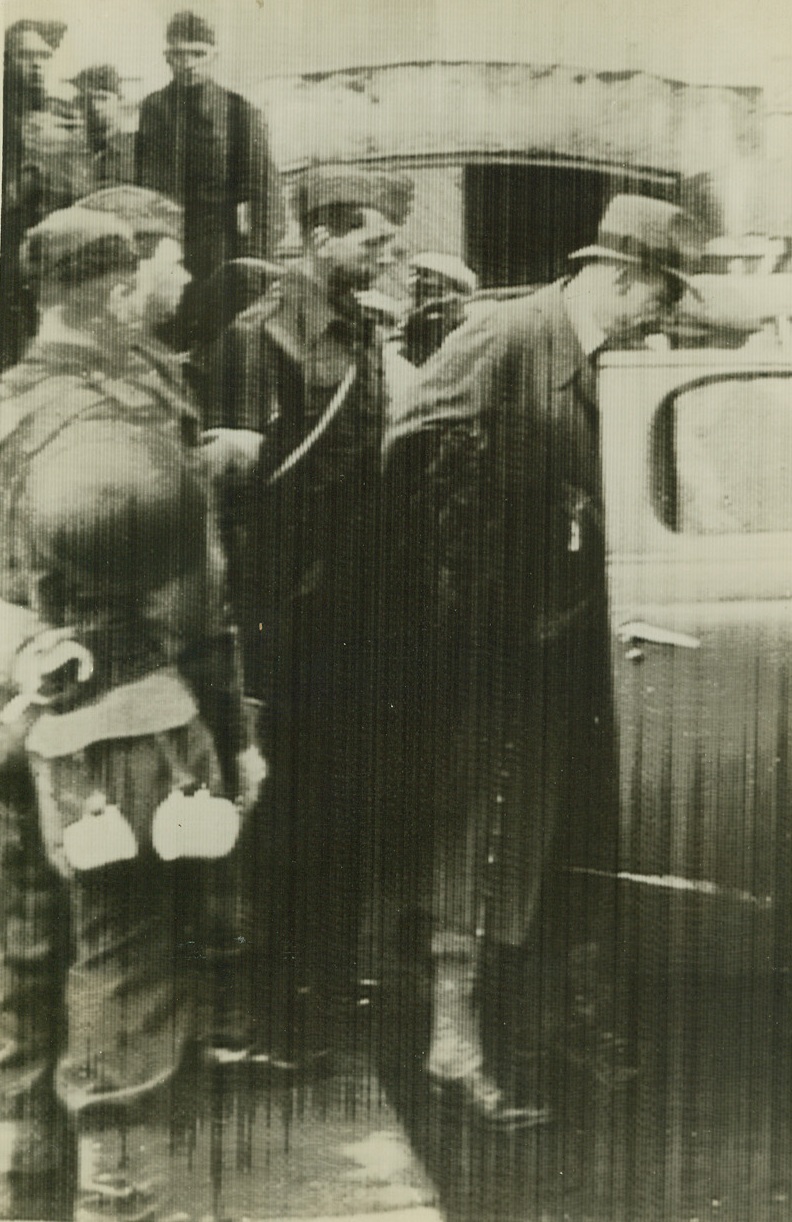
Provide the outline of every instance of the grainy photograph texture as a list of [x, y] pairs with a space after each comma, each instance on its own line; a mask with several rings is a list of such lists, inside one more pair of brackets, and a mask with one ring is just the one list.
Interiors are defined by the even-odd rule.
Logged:
[[55, 1222], [792, 1222], [792, 14], [774, 0], [243, 0], [2, 0], [2, 206], [0, 216], [0, 1219]]

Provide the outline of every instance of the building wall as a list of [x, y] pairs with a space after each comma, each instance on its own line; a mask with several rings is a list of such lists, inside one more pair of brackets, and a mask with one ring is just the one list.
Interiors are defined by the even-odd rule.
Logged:
[[762, 150], [764, 116], [759, 91], [683, 84], [639, 72], [597, 73], [562, 65], [466, 63], [403, 64], [322, 74], [273, 78], [262, 85], [258, 98], [267, 108], [276, 154], [284, 170], [319, 161], [362, 161], [398, 156], [424, 157], [467, 154], [557, 156], [695, 175], [735, 160], [756, 157]]

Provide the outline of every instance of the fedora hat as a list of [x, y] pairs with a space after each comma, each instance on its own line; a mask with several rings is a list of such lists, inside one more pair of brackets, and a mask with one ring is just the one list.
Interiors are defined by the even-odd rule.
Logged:
[[570, 254], [570, 260], [605, 260], [637, 265], [662, 272], [690, 286], [690, 274], [696, 270], [702, 249], [702, 242], [696, 223], [682, 208], [664, 201], [639, 195], [619, 194], [612, 199], [602, 216], [594, 243]]

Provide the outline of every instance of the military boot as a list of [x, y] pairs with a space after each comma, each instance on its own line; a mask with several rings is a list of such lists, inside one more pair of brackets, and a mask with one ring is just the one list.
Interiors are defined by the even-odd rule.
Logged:
[[481, 958], [479, 942], [475, 937], [443, 931], [432, 935], [433, 978], [431, 1035], [427, 1071], [434, 1085], [443, 1090], [456, 1093], [464, 1106], [485, 1123], [504, 1129], [528, 1128], [546, 1124], [550, 1119], [548, 1109], [531, 1104], [521, 1104], [502, 1088], [485, 1066], [478, 995]]
[[[74, 1214], [74, 1222], [161, 1222], [170, 1217], [180, 1217], [178, 1203], [173, 1200], [173, 1180], [169, 1170], [170, 1134], [167, 1126], [135, 1123], [116, 1117], [106, 1123], [81, 1119], [77, 1150], [78, 1170]], [[190, 1214], [182, 1211], [181, 1216], [188, 1222]]]

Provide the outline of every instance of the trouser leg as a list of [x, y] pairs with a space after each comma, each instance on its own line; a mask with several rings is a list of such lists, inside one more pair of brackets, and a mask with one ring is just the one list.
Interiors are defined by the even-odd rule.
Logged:
[[61, 989], [68, 950], [68, 930], [61, 881], [47, 863], [39, 835], [38, 818], [32, 784], [23, 760], [6, 763], [0, 771], [0, 1010], [0, 1218], [64, 1218], [70, 1211], [68, 1182], [72, 1149], [65, 1117], [52, 1089], [52, 1070], [63, 1033]]
[[480, 955], [476, 937], [443, 930], [432, 935], [433, 986], [431, 1038], [428, 1065], [429, 1075], [446, 1081], [458, 1081], [483, 1071], [483, 1051], [478, 994]]
[[185, 972], [182, 915], [184, 895], [180, 895], [173, 871], [154, 858], [139, 858], [77, 875], [70, 885], [74, 952], [66, 983], [67, 1041], [57, 1069], [57, 1089], [70, 1112], [103, 1101], [130, 1101], [146, 1096], [172, 1076], [194, 1025], [194, 996]]
[[155, 859], [143, 857], [77, 875], [70, 883], [74, 951], [66, 988], [68, 1036], [56, 1073], [57, 1090], [74, 1119], [78, 1142], [78, 1170], [74, 1218], [81, 1222], [123, 1218], [127, 1222], [162, 1222], [182, 1204], [175, 1187], [183, 1168], [174, 1155], [171, 1100], [172, 1083], [185, 1046], [194, 1033], [196, 984], [187, 969], [185, 908], [189, 910], [187, 880], [182, 872]]

